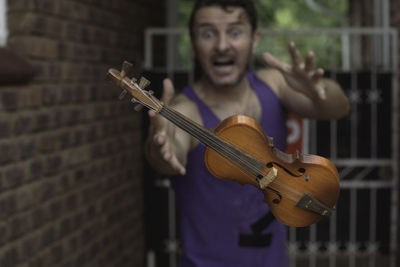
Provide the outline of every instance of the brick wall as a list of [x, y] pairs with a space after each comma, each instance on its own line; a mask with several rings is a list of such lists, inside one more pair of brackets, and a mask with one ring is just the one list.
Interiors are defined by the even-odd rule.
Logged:
[[164, 10], [163, 1], [153, 0], [8, 0], [9, 48], [21, 55], [33, 65], [37, 73], [33, 80], [23, 85], [0, 85], [0, 267], [17, 266], [144, 266], [143, 207], [141, 181], [142, 175], [141, 116], [135, 113], [127, 101], [117, 101], [119, 90], [107, 81], [106, 72], [109, 67], [120, 67], [123, 60], [135, 60], [139, 66], [143, 59], [143, 29], [148, 26], [159, 26], [163, 24]]

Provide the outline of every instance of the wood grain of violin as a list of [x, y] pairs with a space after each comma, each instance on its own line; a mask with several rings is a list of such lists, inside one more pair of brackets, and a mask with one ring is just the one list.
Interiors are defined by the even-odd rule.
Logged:
[[148, 91], [143, 90], [151, 83], [144, 78], [139, 80], [126, 77], [127, 70], [131, 64], [125, 61], [121, 72], [115, 69], [109, 69], [109, 76], [114, 83], [123, 89], [122, 98], [127, 92], [133, 96], [132, 102], [146, 107], [158, 113], [193, 136], [207, 146], [205, 154], [205, 163], [211, 174], [217, 178], [242, 184], [249, 184], [258, 188], [264, 195], [264, 200], [269, 206], [271, 211], [279, 221], [289, 226], [302, 227], [318, 222], [321, 218], [330, 216], [334, 210], [335, 204], [339, 196], [340, 188], [337, 169], [328, 159], [315, 155], [302, 154], [298, 152], [294, 154], [287, 154], [274, 147], [272, 138], [268, 137], [258, 123], [252, 118], [242, 115], [235, 115], [224, 120], [214, 129], [207, 129], [174, 110], [164, 105]]

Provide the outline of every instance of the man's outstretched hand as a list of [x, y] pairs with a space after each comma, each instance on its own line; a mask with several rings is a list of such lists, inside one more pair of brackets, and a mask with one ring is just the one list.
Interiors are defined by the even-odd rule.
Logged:
[[289, 46], [289, 50], [291, 57], [292, 65], [287, 64], [280, 61], [273, 56], [269, 53], [263, 53], [263, 59], [268, 66], [275, 68], [281, 72], [287, 83], [289, 87], [307, 96], [312, 99], [326, 100], [326, 94], [325, 89], [322, 85], [321, 80], [325, 71], [322, 68], [314, 69], [314, 53], [311, 51], [308, 52], [304, 60], [297, 49], [294, 42], [290, 42]]
[[[174, 139], [176, 126], [161, 116], [156, 114], [157, 113], [151, 110], [148, 113], [150, 119], [149, 134], [146, 142], [146, 146], [145, 150], [148, 161], [156, 169], [162, 169], [165, 174], [178, 174], [184, 175], [186, 171], [182, 163], [177, 159], [176, 150]], [[161, 100], [164, 104], [168, 106], [173, 98], [175, 93], [174, 87], [170, 79], [165, 79], [163, 82], [163, 93]]]

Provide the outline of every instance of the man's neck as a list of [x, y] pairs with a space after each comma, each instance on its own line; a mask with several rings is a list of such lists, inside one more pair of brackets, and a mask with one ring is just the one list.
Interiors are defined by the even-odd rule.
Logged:
[[258, 121], [261, 119], [261, 105], [255, 92], [251, 87], [250, 82], [245, 74], [244, 77], [236, 84], [232, 86], [220, 87], [206, 82], [202, 79], [195, 83], [194, 88], [198, 96], [214, 113], [220, 120], [222, 120], [230, 116], [237, 114], [243, 114], [252, 117]]
[[205, 78], [200, 79], [199, 81], [194, 84], [194, 89], [201, 99], [207, 103], [212, 102], [218, 101], [222, 104], [226, 104], [230, 102], [239, 102], [248, 94], [248, 90], [251, 90], [250, 85], [246, 75], [244, 75], [242, 79], [237, 83], [233, 85], [227, 86], [219, 86], [212, 83]]

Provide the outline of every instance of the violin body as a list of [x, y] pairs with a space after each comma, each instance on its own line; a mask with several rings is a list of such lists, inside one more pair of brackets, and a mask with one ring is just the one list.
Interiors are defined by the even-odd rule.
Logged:
[[[264, 200], [269, 206], [271, 211], [278, 220], [283, 223], [290, 226], [301, 227], [307, 226], [320, 220], [324, 216], [315, 212], [302, 208], [297, 205], [304, 195], [307, 194], [311, 196], [328, 207], [333, 209], [338, 198], [340, 189], [338, 173], [333, 163], [322, 157], [314, 155], [291, 155], [283, 153], [274, 147], [271, 141], [265, 134], [262, 128], [254, 119], [241, 115], [236, 115], [226, 119], [213, 130], [216, 135], [234, 145], [252, 156], [265, 163], [265, 176], [272, 168], [276, 168], [277, 172], [276, 178], [266, 188], [261, 190], [264, 194]], [[221, 179], [239, 182], [241, 184], [250, 184], [258, 188], [260, 188], [253, 175], [243, 169], [212, 149], [207, 148], [205, 155], [205, 162], [208, 169], [214, 176]]]

